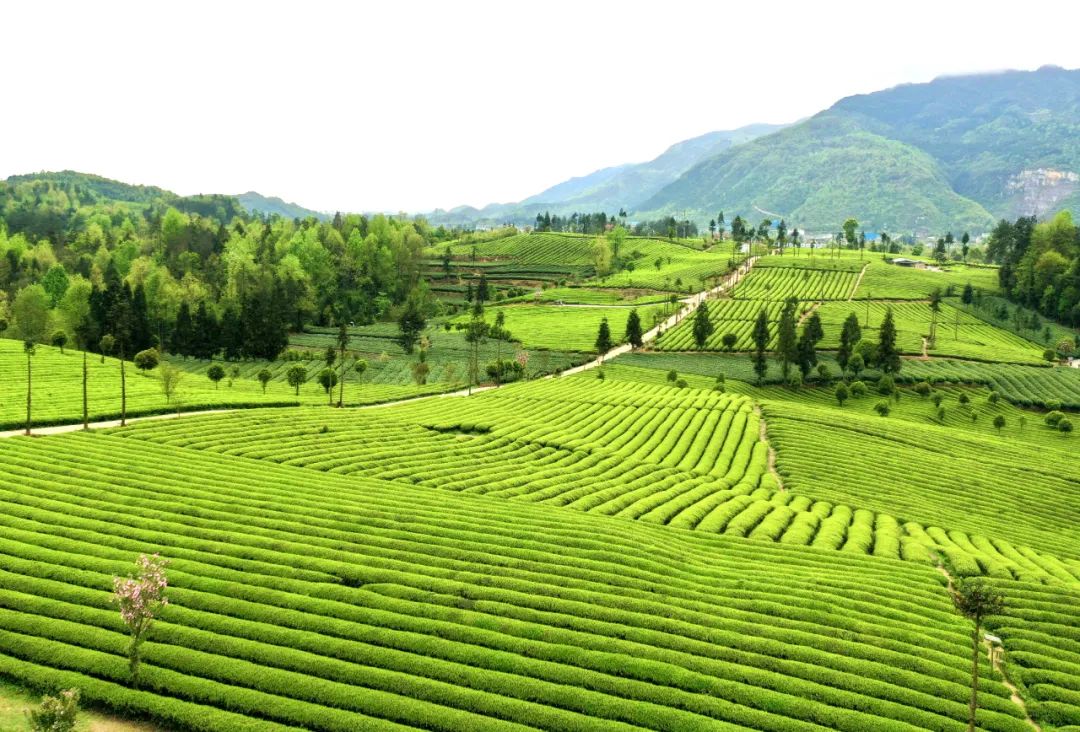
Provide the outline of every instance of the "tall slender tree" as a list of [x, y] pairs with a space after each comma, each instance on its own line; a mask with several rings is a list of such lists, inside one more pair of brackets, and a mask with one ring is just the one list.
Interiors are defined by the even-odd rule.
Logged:
[[24, 340], [24, 350], [27, 360], [27, 381], [26, 404], [26, 414], [25, 435], [29, 436], [31, 434], [32, 418], [32, 358], [35, 354], [36, 348], [34, 341], [30, 339]]
[[781, 363], [783, 377], [786, 383], [789, 377], [791, 365], [798, 361], [798, 351], [796, 313], [799, 300], [790, 297], [785, 303], [778, 325], [777, 342], [777, 350]]
[[888, 307], [879, 332], [878, 354], [877, 355], [879, 368], [884, 374], [889, 375], [899, 373], [902, 364], [896, 344], [897, 335], [891, 307]]
[[630, 343], [633, 348], [640, 348], [643, 344], [643, 330], [639, 314], [635, 308], [628, 315], [625, 332], [625, 340]]
[[798, 341], [797, 351], [800, 370], [804, 378], [808, 376], [812, 369], [817, 363], [816, 345], [823, 338], [824, 334], [820, 317], [816, 311], [808, 317]]
[[953, 595], [954, 604], [959, 611], [973, 622], [972, 637], [972, 671], [971, 694], [969, 704], [969, 713], [968, 732], [975, 732], [978, 703], [979, 665], [982, 625], [984, 617], [1000, 614], [1005, 608], [1005, 597], [981, 578], [966, 578], [956, 584]]
[[757, 384], [761, 384], [767, 372], [768, 367], [767, 358], [767, 350], [770, 336], [767, 310], [763, 307], [759, 312], [752, 333], [754, 344], [754, 350], [751, 355], [754, 371], [757, 377]]
[[846, 369], [849, 360], [853, 352], [855, 345], [862, 339], [862, 330], [857, 317], [854, 313], [850, 313], [843, 324], [840, 337], [840, 342], [837, 356], [837, 360], [842, 369]]
[[942, 294], [940, 288], [934, 288], [930, 294], [929, 303], [929, 308], [931, 312], [931, 318], [929, 334], [929, 346], [933, 348], [936, 344], [937, 323], [939, 314], [941, 310]]
[[706, 303], [703, 299], [697, 306], [692, 327], [694, 340], [699, 350], [704, 348], [709, 337], [714, 332], [714, 326], [709, 317], [708, 308]]
[[338, 409], [343, 407], [343, 398], [345, 375], [346, 350], [350, 341], [350, 334], [346, 323], [344, 321], [339, 324], [339, 328], [337, 336], [337, 343], [339, 350], [339, 365], [340, 369], [339, 386], [339, 396], [337, 404]]
[[607, 318], [603, 317], [598, 328], [598, 334], [595, 342], [595, 346], [602, 362], [603, 357], [613, 346], [613, 342]]

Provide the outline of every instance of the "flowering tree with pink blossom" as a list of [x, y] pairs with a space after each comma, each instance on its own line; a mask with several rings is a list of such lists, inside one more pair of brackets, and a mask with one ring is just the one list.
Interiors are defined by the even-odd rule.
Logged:
[[131, 634], [129, 649], [129, 664], [132, 686], [137, 688], [140, 662], [140, 647], [157, 614], [169, 602], [164, 594], [167, 587], [165, 568], [168, 562], [155, 553], [153, 556], [141, 555], [136, 562], [137, 568], [135, 577], [122, 578], [114, 576], [114, 601], [119, 605], [121, 617]]

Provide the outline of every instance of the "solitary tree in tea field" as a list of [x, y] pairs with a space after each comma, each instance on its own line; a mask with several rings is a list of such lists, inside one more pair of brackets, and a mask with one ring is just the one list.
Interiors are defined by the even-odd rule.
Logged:
[[1002, 613], [1005, 605], [1005, 597], [981, 578], [968, 578], [958, 582], [953, 595], [954, 604], [959, 611], [973, 622], [972, 637], [972, 678], [968, 730], [974, 732], [976, 728], [976, 713], [978, 705], [979, 649], [982, 632], [982, 623], [985, 617]]
[[714, 330], [714, 326], [710, 320], [707, 306], [704, 300], [697, 307], [692, 328], [694, 340], [699, 350], [704, 348], [709, 337]]
[[149, 556], [142, 554], [137, 561], [136, 576], [126, 578], [114, 577], [114, 601], [119, 605], [122, 620], [129, 630], [130, 640], [128, 649], [129, 667], [132, 686], [137, 688], [141, 661], [140, 649], [154, 620], [162, 608], [168, 604], [165, 592], [167, 585], [165, 570], [167, 562], [158, 555]]

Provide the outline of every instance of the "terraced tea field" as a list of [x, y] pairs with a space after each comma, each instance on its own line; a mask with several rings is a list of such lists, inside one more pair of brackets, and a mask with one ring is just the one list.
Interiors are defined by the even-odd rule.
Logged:
[[1080, 410], [1080, 369], [1060, 367], [1055, 368], [945, 360], [935, 360], [928, 361], [913, 361], [905, 364], [902, 377], [910, 381], [936, 380], [945, 382], [983, 384], [991, 387], [1011, 402], [1024, 406], [1046, 406], [1050, 404], [1074, 410]]
[[[759, 313], [763, 308], [767, 311], [770, 324], [770, 348], [775, 344], [777, 325], [785, 303], [778, 300], [757, 300], [723, 299], [709, 301], [707, 306], [710, 320], [713, 325], [713, 332], [706, 341], [704, 350], [719, 351], [724, 349], [722, 338], [727, 333], [734, 333], [737, 339], [734, 350], [746, 351], [753, 348], [752, 332]], [[657, 339], [655, 346], [658, 350], [667, 351], [698, 350], [693, 335], [693, 317], [687, 317]], [[800, 313], [805, 312], [811, 307], [811, 303], [803, 303], [800, 307]]]
[[[1043, 362], [1042, 355], [1044, 347], [991, 325], [946, 303], [942, 303], [938, 318], [936, 343], [929, 348], [929, 355], [1015, 363], [1038, 364]], [[825, 349], [837, 349], [844, 319], [853, 312], [857, 315], [865, 333], [868, 327], [875, 333], [880, 326], [887, 308], [892, 308], [897, 331], [897, 345], [904, 354], [922, 355], [924, 338], [930, 334], [931, 312], [928, 303], [906, 302], [885, 303], [879, 302], [826, 302], [818, 309], [825, 335], [818, 347]]]
[[[622, 342], [627, 318], [632, 308], [622, 306], [576, 307], [568, 305], [535, 305], [521, 304], [485, 308], [485, 320], [493, 324], [498, 312], [504, 312], [506, 329], [526, 348], [583, 352], [594, 352], [600, 321], [608, 319], [613, 342]], [[644, 328], [651, 328], [653, 315], [670, 312], [669, 307], [658, 305], [648, 305], [637, 308]], [[456, 324], [466, 324], [471, 316], [463, 313], [451, 320]]]
[[[904, 360], [897, 397], [870, 393], [837, 403], [833, 355], [819, 354], [831, 376], [812, 375], [803, 387], [755, 386], [747, 354], [721, 353], [723, 334], [736, 333], [736, 350], [750, 349], [753, 320], [766, 307], [773, 332], [786, 296], [822, 313], [828, 349], [848, 312], [867, 317], [873, 335], [888, 304], [896, 313], [901, 347], [917, 356], [930, 315], [926, 303], [848, 301], [867, 262], [845, 251], [840, 257], [770, 256], [727, 298], [708, 302], [714, 331], [703, 352], [694, 353], [690, 317], [661, 336], [653, 351], [627, 353], [592, 371], [375, 409], [329, 409], [322, 388], [309, 382], [288, 406], [143, 422], [126, 428], [0, 441], [0, 678], [30, 689], [79, 688], [86, 703], [180, 731], [525, 730], [762, 730], [768, 732], [961, 732], [966, 728], [972, 664], [971, 623], [955, 610], [948, 586], [956, 578], [979, 575], [1006, 594], [1005, 607], [984, 625], [1004, 641], [1003, 666], [980, 654], [978, 730], [1004, 732], [1080, 730], [1080, 471], [1072, 435], [1049, 427], [1030, 405], [1075, 408], [1080, 370], [1037, 366], [1039, 345], [945, 305], [931, 359]], [[540, 373], [587, 358], [605, 315], [618, 341], [633, 303], [647, 328], [667, 295], [623, 286], [548, 288], [543, 294], [571, 304], [493, 304]], [[141, 685], [134, 689], [128, 665], [129, 637], [114, 603], [113, 584], [144, 552], [168, 559], [168, 601], [142, 649]], [[393, 323], [354, 329], [349, 356], [370, 361], [363, 382], [345, 387], [350, 405], [448, 389], [448, 383], [407, 386], [412, 358], [400, 353]], [[81, 356], [42, 347], [33, 362], [41, 415], [78, 416]], [[566, 267], [575, 254], [573, 237], [528, 235], [485, 243], [483, 267]], [[180, 360], [193, 395], [220, 394], [224, 405], [261, 390], [253, 375], [265, 367], [272, 371], [265, 399], [292, 394], [283, 373], [294, 361], [242, 363], [233, 387], [209, 383], [206, 362]], [[437, 321], [428, 330], [433, 381], [464, 373], [468, 344]], [[15, 341], [0, 341], [1, 409], [21, 417], [24, 357]], [[337, 332], [318, 328], [291, 339], [312, 374]], [[92, 406], [107, 411], [118, 362], [92, 360]], [[656, 270], [669, 293], [678, 267], [711, 267], [718, 253], [686, 250]], [[158, 383], [131, 370], [132, 410], [149, 405]], [[518, 346], [488, 341], [480, 358], [512, 355]], [[909, 387], [932, 380], [942, 405]], [[983, 358], [984, 362], [937, 359], [938, 354]]]
[[879, 254], [867, 259], [868, 266], [855, 295], [856, 299], [925, 300], [935, 288], [944, 291], [951, 286], [958, 293], [968, 284], [988, 294], [999, 292], [997, 267], [968, 266], [954, 263], [940, 269], [917, 269], [890, 264], [882, 259]]
[[[177, 395], [170, 401], [166, 400], [155, 372], [142, 374], [129, 362], [126, 369], [127, 415], [134, 416], [174, 411], [179, 408], [187, 412], [208, 409], [301, 404], [320, 405], [328, 401], [325, 392], [314, 377], [326, 364], [320, 359], [304, 363], [308, 367], [309, 381], [300, 387], [300, 395], [283, 379], [290, 362], [239, 362], [240, 376], [234, 380], [227, 377], [216, 386], [205, 376], [211, 362], [177, 359], [176, 365], [187, 372], [180, 380]], [[52, 346], [38, 346], [32, 360], [32, 422], [37, 426], [82, 421], [82, 353], [68, 348], [64, 354]], [[26, 360], [21, 342], [0, 338], [0, 429], [23, 428], [26, 418]], [[88, 359], [88, 413], [91, 421], [119, 419], [121, 410], [121, 385], [119, 360], [91, 355]], [[352, 405], [379, 403], [447, 390], [447, 384], [430, 384], [420, 388], [414, 384], [386, 383], [374, 384], [366, 382], [346, 383], [345, 400]], [[265, 391], [255, 376], [263, 366], [269, 366], [275, 375]], [[235, 365], [221, 362], [226, 368]]]
[[845, 270], [821, 270], [805, 268], [783, 267], [762, 267], [754, 270], [735, 287], [732, 296], [736, 298], [783, 301], [792, 296], [800, 300], [847, 300], [851, 296], [858, 278], [858, 273]]
[[[967, 633], [932, 568], [870, 557], [690, 532], [577, 512], [380, 480], [124, 438], [129, 432], [14, 441], [5, 455], [3, 537], [0, 541], [0, 670], [15, 679], [81, 685], [86, 698], [203, 729], [354, 728], [509, 729], [526, 726], [553, 729], [706, 727], [720, 729], [950, 729], [965, 716]], [[124, 633], [108, 600], [112, 574], [122, 573], [135, 552], [154, 550], [171, 557], [171, 603], [145, 650], [143, 693], [125, 688]], [[980, 726], [989, 730], [1024, 730], [1019, 711], [986, 668]], [[199, 420], [225, 434], [236, 434], [228, 422]]]

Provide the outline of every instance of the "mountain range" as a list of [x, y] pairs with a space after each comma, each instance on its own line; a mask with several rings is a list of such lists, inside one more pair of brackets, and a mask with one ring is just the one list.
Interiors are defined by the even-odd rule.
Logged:
[[465, 207], [429, 214], [435, 223], [529, 223], [537, 213], [626, 209], [633, 220], [683, 214], [703, 223], [720, 211], [757, 221], [766, 216], [787, 218], [789, 224], [813, 231], [832, 232], [850, 215], [869, 228], [896, 232], [988, 229], [997, 218], [1030, 214], [1045, 215], [1080, 204], [1080, 71], [1047, 66], [1034, 71], [1015, 71], [947, 77], [846, 98], [810, 118], [787, 126], [753, 125], [732, 131], [711, 133], [676, 144], [649, 163], [616, 166], [565, 181], [516, 204], [495, 204], [479, 209]]
[[[788, 224], [813, 233], [835, 233], [846, 218], [854, 216], [866, 230], [924, 234], [951, 231], [987, 232], [997, 219], [1033, 214], [1044, 217], [1066, 208], [1080, 211], [1080, 71], [1048, 66], [1034, 71], [1015, 71], [948, 77], [845, 98], [815, 115], [789, 125], [760, 124], [709, 133], [674, 144], [651, 161], [609, 167], [563, 181], [521, 201], [435, 211], [425, 214], [433, 225], [472, 225], [531, 224], [538, 213], [627, 212], [632, 222], [674, 215], [704, 224], [722, 210], [729, 222], [737, 214], [755, 224], [763, 218], [785, 218]], [[214, 195], [181, 197], [159, 188], [129, 185], [94, 176], [66, 171], [8, 178], [10, 184], [48, 176], [61, 183], [77, 181], [91, 195], [126, 201], [160, 200], [194, 212], [211, 212], [227, 220], [234, 208], [291, 218], [328, 218], [325, 214], [252, 191], [235, 196]]]

